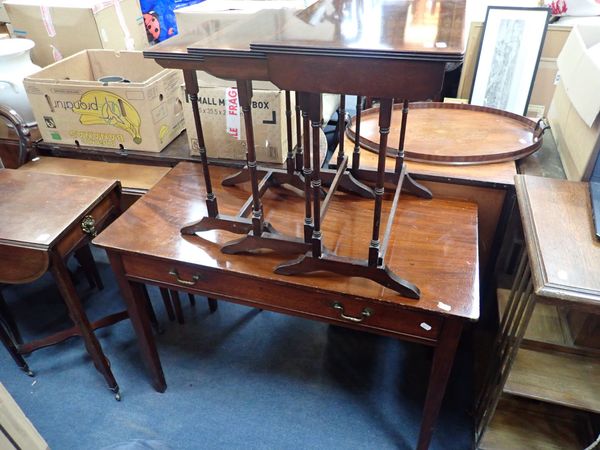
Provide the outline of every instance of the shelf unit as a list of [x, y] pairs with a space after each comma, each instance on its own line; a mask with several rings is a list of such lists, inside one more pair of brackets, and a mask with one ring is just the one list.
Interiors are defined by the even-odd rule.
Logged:
[[589, 439], [585, 439], [592, 433], [588, 415], [572, 409], [556, 408], [549, 404], [504, 396], [500, 402], [492, 420], [478, 448], [482, 450], [518, 450], [522, 449], [567, 450], [583, 450], [589, 443]]
[[[587, 236], [591, 219], [580, 206], [588, 200], [585, 184], [518, 175], [516, 182], [525, 245], [511, 290], [497, 289], [500, 328], [489, 363], [488, 372], [476, 406], [476, 446], [480, 449], [585, 449], [598, 438], [598, 423], [600, 413], [600, 284], [593, 271], [600, 266], [600, 245]], [[586, 264], [569, 265], [576, 260]]]

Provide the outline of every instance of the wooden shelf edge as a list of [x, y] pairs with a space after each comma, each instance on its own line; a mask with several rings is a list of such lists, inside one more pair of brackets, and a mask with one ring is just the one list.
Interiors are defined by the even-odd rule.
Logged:
[[600, 361], [596, 358], [578, 355], [552, 352], [543, 352], [520, 348], [510, 374], [504, 387], [504, 392], [514, 395], [533, 399], [595, 413], [600, 413]]
[[533, 449], [556, 450], [581, 450], [593, 441], [590, 422], [587, 414], [532, 401], [508, 397], [502, 399], [497, 408], [494, 417], [478, 447], [479, 450], [529, 450]]

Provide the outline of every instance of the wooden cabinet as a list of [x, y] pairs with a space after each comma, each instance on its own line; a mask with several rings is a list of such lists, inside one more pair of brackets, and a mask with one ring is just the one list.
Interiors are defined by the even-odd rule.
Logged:
[[518, 176], [515, 183], [523, 228], [525, 246], [511, 290], [498, 289], [498, 300], [501, 322], [484, 385], [476, 406], [476, 442], [480, 449], [581, 449], [589, 447], [597, 436], [598, 430], [594, 428], [600, 414], [600, 359], [598, 327], [600, 310], [600, 243], [593, 237], [587, 184], [527, 176]]

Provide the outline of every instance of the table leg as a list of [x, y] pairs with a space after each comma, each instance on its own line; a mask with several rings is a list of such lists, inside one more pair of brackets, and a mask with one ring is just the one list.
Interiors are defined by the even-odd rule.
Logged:
[[104, 287], [96, 263], [93, 258], [93, 256], [89, 244], [86, 244], [75, 251], [75, 256], [78, 261], [82, 267], [84, 271], [87, 278], [91, 288], [96, 287], [101, 291]]
[[108, 251], [108, 257], [115, 275], [122, 295], [125, 301], [131, 322], [137, 337], [143, 360], [150, 371], [154, 388], [160, 392], [164, 392], [167, 386], [155, 342], [141, 284], [127, 280], [125, 276], [125, 271], [120, 255]]
[[15, 320], [6, 303], [3, 296], [0, 290], [0, 320], [4, 321], [8, 331], [12, 334], [13, 339], [16, 344], [22, 344], [23, 342], [22, 338]]
[[183, 311], [181, 302], [180, 297], [178, 291], [174, 290], [169, 290], [174, 310], [176, 319], [179, 324], [183, 324], [185, 323]]
[[29, 376], [34, 376], [33, 372], [31, 371], [23, 357], [19, 352], [15, 344], [6, 329], [4, 323], [0, 319], [0, 342], [2, 342], [15, 362], [19, 367], [22, 370]]
[[210, 313], [213, 313], [217, 311], [218, 307], [218, 303], [216, 299], [215, 298], [207, 297], [208, 304]]
[[149, 317], [151, 322], [152, 326], [157, 334], [160, 334], [164, 333], [164, 329], [162, 329], [159, 323], [152, 304], [146, 285], [142, 285], [142, 290], [145, 299]]
[[462, 321], [453, 319], [446, 319], [440, 334], [437, 347], [435, 349], [431, 371], [424, 407], [419, 438], [417, 446], [417, 450], [424, 450], [428, 449], [436, 420], [441, 406], [447, 383], [450, 374], [463, 326]]
[[168, 317], [170, 321], [174, 321], [175, 317], [173, 308], [169, 291], [167, 288], [162, 288], [161, 286], [160, 291], [161, 295], [167, 314]]
[[110, 364], [103, 352], [99, 342], [92, 330], [88, 319], [82, 307], [80, 299], [72, 282], [67, 266], [61, 257], [57, 254], [53, 253], [51, 257], [51, 265], [50, 270], [68, 309], [70, 318], [78, 328], [84, 341], [85, 346], [93, 361], [96, 368], [104, 377], [109, 387], [115, 394], [115, 399], [120, 400], [119, 388], [110, 368]]

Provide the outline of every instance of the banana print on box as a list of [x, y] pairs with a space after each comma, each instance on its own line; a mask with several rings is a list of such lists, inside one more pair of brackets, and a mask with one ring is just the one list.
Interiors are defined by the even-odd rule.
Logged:
[[163, 124], [160, 128], [159, 133], [159, 139], [162, 144], [167, 137], [169, 130], [169, 129], [166, 125]]
[[100, 90], [92, 90], [84, 93], [79, 101], [77, 107], [73, 107], [73, 112], [80, 114], [80, 123], [84, 125], [110, 125], [121, 129], [130, 134], [136, 144], [140, 144], [142, 140], [140, 132], [141, 120], [137, 110], [125, 99], [111, 92]]

